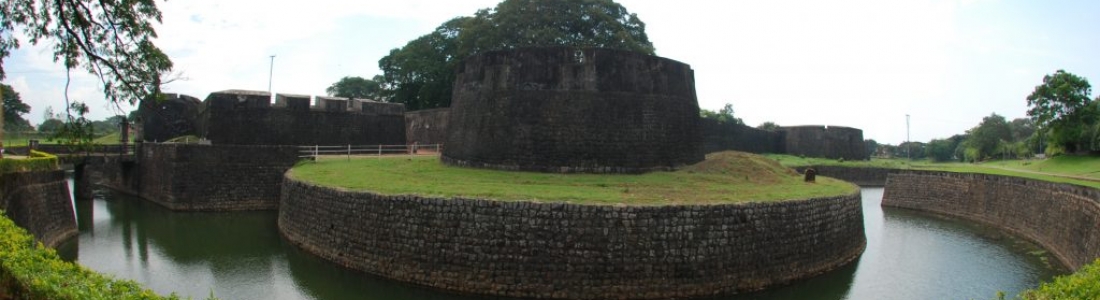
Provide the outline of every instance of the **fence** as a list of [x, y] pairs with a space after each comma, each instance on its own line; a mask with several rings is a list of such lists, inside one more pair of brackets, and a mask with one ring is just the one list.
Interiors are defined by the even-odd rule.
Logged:
[[429, 144], [425, 145], [353, 145], [331, 146], [298, 146], [299, 158], [307, 158], [315, 161], [320, 157], [334, 157], [343, 156], [350, 160], [352, 156], [363, 157], [381, 157], [385, 155], [437, 155], [441, 152], [442, 144]]

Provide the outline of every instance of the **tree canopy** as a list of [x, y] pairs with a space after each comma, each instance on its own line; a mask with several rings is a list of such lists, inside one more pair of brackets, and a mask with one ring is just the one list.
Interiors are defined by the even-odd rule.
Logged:
[[22, 102], [20, 95], [11, 86], [4, 84], [0, 84], [0, 93], [2, 93], [3, 103], [3, 116], [4, 128], [9, 131], [18, 130], [28, 130], [31, 124], [21, 116], [30, 112], [30, 106]]
[[31, 44], [47, 42], [52, 46], [54, 60], [62, 62], [67, 70], [80, 68], [100, 79], [107, 99], [112, 102], [133, 102], [160, 94], [161, 76], [171, 70], [172, 62], [151, 40], [157, 37], [152, 24], [161, 22], [161, 14], [153, 0], [107, 1], [72, 0], [0, 0], [0, 79], [4, 79], [3, 59], [9, 55], [11, 50], [19, 47], [21, 41], [16, 38], [15, 31], [19, 29]]
[[408, 109], [414, 110], [449, 106], [456, 68], [462, 59], [480, 52], [530, 46], [565, 46], [610, 48], [636, 51], [653, 55], [654, 49], [645, 32], [645, 24], [634, 14], [629, 13], [625, 7], [611, 0], [564, 0], [552, 1], [530, 0], [505, 0], [494, 8], [478, 10], [474, 16], [458, 17], [445, 22], [433, 31], [410, 42], [403, 47], [394, 49], [379, 61], [379, 67], [383, 71], [382, 86], [388, 90], [391, 102], [405, 103]]
[[734, 111], [731, 104], [727, 103], [724, 107], [717, 112], [712, 111], [704, 109], [700, 109], [700, 117], [704, 119], [711, 119], [715, 120], [719, 123], [730, 123], [744, 125], [744, 123], [741, 119], [734, 116]]
[[327, 88], [326, 92], [329, 96], [336, 97], [344, 97], [362, 99], [367, 99], [381, 101], [386, 101], [381, 85], [382, 77], [377, 75], [372, 79], [367, 79], [357, 76], [353, 77], [349, 76], [344, 77]]
[[1044, 76], [1042, 84], [1035, 87], [1034, 91], [1026, 98], [1029, 108], [1027, 113], [1041, 129], [1050, 129], [1050, 137], [1051, 143], [1055, 144], [1070, 152], [1075, 152], [1080, 148], [1085, 149], [1090, 143], [1091, 138], [1089, 129], [1095, 122], [1098, 112], [1090, 107], [1095, 107], [1090, 99], [1091, 87], [1087, 79], [1058, 69], [1054, 74]]

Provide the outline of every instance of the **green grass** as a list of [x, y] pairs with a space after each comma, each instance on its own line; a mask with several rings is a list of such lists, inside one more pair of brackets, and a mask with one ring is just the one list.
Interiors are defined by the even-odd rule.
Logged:
[[983, 166], [1021, 170], [1036, 172], [1052, 173], [1100, 179], [1100, 157], [1095, 156], [1064, 155], [1042, 160], [1017, 160], [997, 161], [982, 163]]
[[504, 200], [527, 200], [545, 202], [563, 202], [583, 204], [630, 204], [634, 205], [709, 204], [755, 201], [771, 201], [842, 195], [857, 192], [857, 187], [849, 183], [828, 178], [819, 178], [817, 183], [804, 183], [800, 175], [762, 156], [735, 152], [724, 152], [710, 155], [706, 161], [674, 172], [652, 172], [640, 175], [580, 174], [565, 174], [501, 171], [445, 166], [435, 157], [403, 157], [346, 159], [334, 159], [300, 163], [289, 173], [292, 178], [321, 185], [393, 195], [412, 194], [442, 197], [465, 197]]

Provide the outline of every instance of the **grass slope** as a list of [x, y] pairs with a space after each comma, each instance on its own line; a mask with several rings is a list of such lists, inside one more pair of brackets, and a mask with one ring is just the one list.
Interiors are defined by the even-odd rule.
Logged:
[[819, 178], [817, 183], [803, 183], [801, 176], [773, 161], [758, 155], [736, 152], [722, 152], [708, 155], [707, 160], [674, 172], [655, 172], [639, 175], [563, 174], [499, 171], [445, 166], [434, 157], [405, 157], [346, 159], [334, 159], [302, 163], [291, 170], [290, 177], [317, 184], [355, 190], [365, 190], [388, 195], [412, 194], [448, 197], [456, 196], [505, 200], [524, 200], [589, 204], [626, 204], [649, 205], [682, 204], [707, 204], [798, 199], [849, 194], [857, 191], [857, 186], [829, 178]]

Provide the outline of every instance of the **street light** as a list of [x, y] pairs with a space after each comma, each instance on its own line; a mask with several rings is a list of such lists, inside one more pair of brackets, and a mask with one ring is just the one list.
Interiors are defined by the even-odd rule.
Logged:
[[272, 92], [272, 88], [273, 68], [273, 63], [275, 56], [276, 55], [271, 55], [270, 58], [269, 77], [269, 87], [268, 92], [269, 90], [269, 96]]
[[911, 151], [910, 130], [910, 115], [906, 114], [907, 137], [906, 141], [907, 155], [907, 160], [911, 160]]

